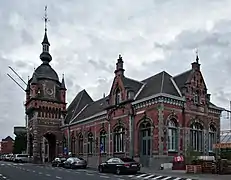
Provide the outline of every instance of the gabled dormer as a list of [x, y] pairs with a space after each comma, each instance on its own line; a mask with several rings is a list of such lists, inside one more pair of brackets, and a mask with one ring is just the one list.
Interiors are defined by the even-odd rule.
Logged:
[[174, 77], [174, 80], [179, 88], [182, 94], [185, 98], [188, 105], [202, 106], [206, 105], [207, 99], [207, 88], [202, 74], [200, 70], [199, 58], [197, 54], [196, 59], [197, 60], [190, 65], [192, 65], [190, 70], [187, 71]]
[[133, 100], [135, 96], [138, 92], [144, 83], [138, 81], [125, 77], [124, 72], [125, 71], [123, 67], [123, 60], [121, 55], [119, 55], [119, 57], [117, 60], [116, 66], [116, 70], [114, 71], [115, 75], [110, 92], [108, 99], [108, 106], [117, 105], [121, 103], [124, 102], [131, 100]]

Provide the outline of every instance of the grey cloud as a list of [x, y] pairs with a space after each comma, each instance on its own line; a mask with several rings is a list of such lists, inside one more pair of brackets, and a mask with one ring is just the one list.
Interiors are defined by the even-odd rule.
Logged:
[[[231, 30], [230, 18], [231, 14], [229, 9], [231, 2], [227, 0], [221, 2], [208, 0], [184, 1], [177, 0], [165, 1], [157, 1], [149, 0], [145, 1], [133, 0], [109, 1], [105, 0], [97, 1], [92, 0], [78, 1], [70, 0], [66, 1], [52, 0], [48, 3], [48, 13], [50, 20], [48, 28], [52, 54], [53, 58], [52, 65], [59, 74], [64, 73], [68, 90], [67, 98], [69, 102], [73, 99], [77, 92], [85, 88], [94, 99], [101, 98], [103, 94], [109, 92], [114, 74], [115, 64], [120, 52], [124, 58], [126, 70], [125, 75], [140, 80], [159, 72], [164, 69], [174, 75], [190, 68], [190, 63], [195, 59], [194, 48], [199, 48], [200, 60], [207, 85], [213, 95], [212, 100], [219, 105], [226, 106], [228, 98], [222, 99], [223, 93], [216, 94], [219, 90], [227, 95], [231, 92], [229, 88], [230, 82], [230, 60], [231, 56], [230, 45], [231, 38], [230, 34]], [[14, 124], [24, 124], [24, 110], [22, 104], [24, 100], [24, 95], [18, 87], [6, 77], [7, 66], [12, 65], [25, 79], [32, 74], [34, 64], [39, 65], [38, 57], [41, 51], [41, 42], [44, 31], [44, 27], [42, 18], [44, 5], [48, 2], [44, 0], [36, 1], [0, 1], [0, 24], [2, 28], [0, 34], [0, 55], [14, 60], [0, 59], [1, 70], [0, 75], [1, 80], [0, 87], [1, 92], [0, 101], [5, 106], [0, 108], [1, 125], [6, 127], [1, 129], [0, 138], [11, 133]], [[213, 29], [206, 30], [205, 25], [209, 19], [214, 25]], [[156, 56], [157, 52], [163, 56], [160, 58]], [[140, 63], [140, 68], [134, 65]], [[20, 21], [15, 27], [16, 20]], [[9, 100], [14, 98], [14, 102]], [[216, 8], [216, 14], [213, 13]]]

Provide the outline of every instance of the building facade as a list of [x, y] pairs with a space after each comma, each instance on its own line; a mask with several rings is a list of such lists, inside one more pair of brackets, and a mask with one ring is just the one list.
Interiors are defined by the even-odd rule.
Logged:
[[220, 127], [220, 116], [222, 109], [212, 103], [200, 68], [199, 57], [191, 64], [191, 69], [176, 76], [172, 76], [164, 71], [154, 75], [144, 80], [139, 81], [126, 77], [124, 73], [123, 60], [120, 55], [116, 63], [115, 76], [109, 94], [105, 97], [94, 102], [87, 92], [83, 90], [79, 92], [67, 109], [67, 114], [65, 118], [64, 126], [61, 128], [63, 132], [63, 148], [68, 148], [72, 154], [81, 155], [88, 159], [89, 164], [95, 165], [100, 161], [112, 156], [128, 156], [133, 157], [146, 166], [159, 167], [160, 163], [168, 162], [173, 160], [173, 156], [187, 154], [187, 151], [196, 151], [203, 155], [213, 155], [215, 151], [212, 146], [219, 141]]
[[66, 111], [66, 89], [64, 80], [63, 76], [61, 83], [57, 74], [54, 70], [49, 63], [53, 59], [49, 52], [50, 43], [49, 43], [47, 35], [47, 30], [45, 27], [45, 33], [44, 38], [42, 44], [42, 52], [40, 56], [42, 63], [34, 72], [32, 76], [33, 77], [28, 80], [28, 84], [26, 90], [26, 101], [25, 105], [27, 120], [27, 151], [30, 156], [33, 156], [34, 163], [38, 163], [43, 162], [46, 160], [53, 160], [59, 148], [62, 148], [62, 133], [60, 133], [60, 128], [62, 125], [62, 119], [64, 118]]
[[11, 154], [13, 151], [14, 144], [14, 140], [9, 136], [8, 136], [4, 139], [2, 139], [1, 143], [0, 141], [0, 145], [1, 149], [0, 154]]
[[69, 154], [81, 156], [87, 159], [89, 164], [95, 166], [101, 161], [112, 156], [128, 156], [133, 157], [146, 166], [154, 166], [158, 167], [161, 163], [171, 161], [175, 155], [185, 155], [189, 150], [193, 150], [205, 155], [214, 154], [213, 144], [219, 142], [220, 128], [220, 116], [222, 109], [212, 103], [201, 70], [198, 55], [189, 70], [175, 76], [172, 76], [165, 71], [161, 72], [141, 81], [136, 80], [129, 78], [125, 75], [123, 66], [124, 62], [121, 56], [117, 60], [114, 79], [111, 86], [111, 89], [108, 95], [94, 102], [87, 91], [83, 90], [78, 93], [66, 111], [66, 89], [64, 79], [60, 82], [57, 74], [52, 68], [49, 63], [52, 59], [49, 50], [50, 44], [47, 37], [47, 30], [45, 29], [44, 39], [42, 43], [43, 50], [40, 56], [42, 63], [34, 72], [32, 78], [28, 81], [28, 85], [26, 91], [26, 101], [25, 105], [28, 122], [27, 127], [27, 151], [34, 158], [34, 162], [43, 162], [48, 159], [50, 161], [57, 155]]

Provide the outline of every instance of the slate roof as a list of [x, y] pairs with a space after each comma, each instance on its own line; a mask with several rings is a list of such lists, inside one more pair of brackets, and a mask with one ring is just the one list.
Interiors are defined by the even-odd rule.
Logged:
[[73, 120], [73, 123], [86, 118], [94, 115], [95, 114], [99, 113], [105, 110], [106, 107], [108, 106], [107, 101], [108, 97], [104, 97], [104, 98], [98, 100], [94, 102], [88, 104], [84, 110], [83, 108], [83, 112], [82, 110], [79, 115]]
[[[187, 81], [193, 73], [195, 71], [192, 69], [184, 72], [180, 74], [173, 77], [168, 73], [164, 71], [161, 72], [141, 81], [135, 80], [122, 75], [121, 79], [125, 88], [134, 91], [137, 96], [135, 100], [139, 100], [156, 94], [162, 93], [170, 95], [177, 97], [181, 97], [181, 92], [180, 94], [181, 89], [187, 82]], [[69, 106], [67, 110], [67, 115], [65, 119], [65, 124], [70, 123], [68, 122], [74, 123], [80, 120], [82, 120], [92, 116], [105, 110], [108, 106], [107, 101], [109, 97], [105, 97], [94, 102], [84, 89], [83, 91], [79, 92], [75, 98]]]
[[124, 76], [120, 79], [122, 79], [123, 84], [126, 89], [129, 89], [135, 92], [136, 93], [137, 93], [144, 83], [138, 81], [133, 79], [131, 79], [127, 77]]
[[86, 91], [85, 89], [81, 91], [76, 95], [76, 96], [69, 106], [68, 105], [67, 111], [67, 115], [66, 115], [64, 123], [67, 124], [71, 121], [72, 121], [73, 118], [88, 104], [92, 103], [93, 101], [92, 99]]
[[172, 76], [167, 73], [168, 72], [163, 71], [159, 73], [144, 80], [142, 82], [146, 84], [140, 93], [137, 97], [137, 100], [153, 95], [160, 93], [164, 93], [172, 95], [179, 97], [180, 97], [180, 95], [177, 90], [172, 81], [173, 81]]
[[189, 70], [184, 72], [173, 77], [173, 78], [177, 85], [180, 90], [182, 87], [184, 87], [184, 86], [187, 81], [189, 77], [193, 72], [193, 70], [191, 69]]
[[4, 139], [1, 140], [4, 141], [14, 141], [13, 138], [12, 138], [9, 136], [8, 136]]

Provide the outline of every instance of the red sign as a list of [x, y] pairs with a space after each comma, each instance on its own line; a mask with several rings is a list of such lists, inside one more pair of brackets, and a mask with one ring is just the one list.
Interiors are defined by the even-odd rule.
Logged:
[[175, 156], [174, 158], [174, 162], [183, 162], [184, 161], [184, 157], [182, 156]]

